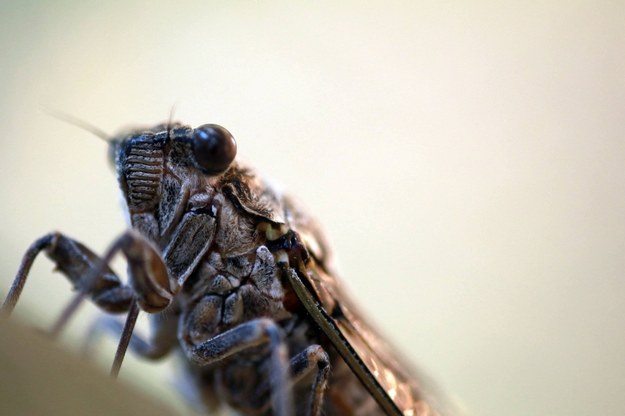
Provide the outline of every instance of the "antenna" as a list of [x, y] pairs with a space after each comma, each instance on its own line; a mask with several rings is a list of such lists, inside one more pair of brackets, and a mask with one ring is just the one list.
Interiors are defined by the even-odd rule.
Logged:
[[66, 113], [59, 110], [44, 106], [41, 106], [41, 109], [47, 114], [57, 119], [79, 128], [88, 132], [100, 138], [108, 143], [112, 142], [112, 138], [107, 133], [91, 124], [83, 120]]
[[166, 126], [168, 134], [171, 129], [173, 122], [174, 116], [176, 109], [176, 103], [174, 103], [171, 108], [170, 111], [168, 121]]

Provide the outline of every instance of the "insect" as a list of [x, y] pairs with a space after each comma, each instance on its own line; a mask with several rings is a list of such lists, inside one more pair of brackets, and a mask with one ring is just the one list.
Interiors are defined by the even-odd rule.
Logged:
[[[14, 309], [36, 255], [43, 250], [56, 266], [79, 291], [52, 331], [57, 333], [85, 297], [108, 313], [127, 313], [125, 325], [109, 320], [106, 328], [121, 337], [111, 373], [118, 373], [127, 347], [142, 357], [155, 359], [177, 350], [186, 358], [186, 371], [209, 410], [225, 404], [241, 414], [310, 415], [430, 415], [449, 414], [443, 402], [430, 392], [362, 318], [337, 280], [328, 245], [317, 224], [294, 200], [271, 187], [248, 166], [236, 159], [237, 144], [229, 131], [217, 125], [209, 124], [194, 128], [172, 122], [147, 129], [137, 129], [107, 140], [131, 227], [116, 240], [101, 258], [78, 241], [55, 231], [35, 241], [27, 251], [1, 310], [7, 315]], [[152, 333], [146, 340], [132, 333], [140, 309], [151, 314]], [[120, 251], [128, 262], [128, 283], [124, 283], [107, 264]]]

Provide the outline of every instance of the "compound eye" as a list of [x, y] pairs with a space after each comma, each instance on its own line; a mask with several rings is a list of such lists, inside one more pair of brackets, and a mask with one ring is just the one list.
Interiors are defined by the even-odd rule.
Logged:
[[200, 167], [204, 169], [208, 174], [214, 175], [222, 173], [227, 169], [234, 159], [236, 155], [237, 147], [236, 142], [228, 130], [218, 125], [210, 124], [206, 124], [195, 129], [193, 135], [193, 150], [196, 161]]

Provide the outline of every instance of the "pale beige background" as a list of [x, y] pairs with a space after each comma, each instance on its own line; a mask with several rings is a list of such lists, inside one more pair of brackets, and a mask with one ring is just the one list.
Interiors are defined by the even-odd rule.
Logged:
[[[321, 220], [335, 244], [345, 279], [364, 308], [395, 343], [430, 373], [474, 415], [625, 415], [625, 139], [625, 5], [618, 1], [474, 2], [252, 2], [42, 2], [2, 1], [0, 12], [0, 228], [0, 291], [5, 294], [22, 252], [34, 238], [52, 229], [61, 229], [101, 252], [124, 227], [113, 175], [107, 165], [105, 144], [86, 133], [42, 114], [41, 105], [61, 109], [112, 133], [126, 124], [163, 122], [175, 103], [177, 119], [196, 125], [212, 121], [228, 127], [238, 137], [240, 152], [268, 175], [301, 198]], [[15, 314], [31, 325], [46, 327], [69, 297], [69, 284], [50, 272], [51, 264], [42, 258]], [[172, 390], [168, 375], [151, 376], [152, 365], [138, 365], [124, 372], [138, 374], [144, 388]], [[85, 324], [74, 321], [64, 342], [77, 346]], [[104, 347], [105, 363], [112, 357], [113, 343]], [[160, 393], [167, 400], [174, 400], [174, 394]]]

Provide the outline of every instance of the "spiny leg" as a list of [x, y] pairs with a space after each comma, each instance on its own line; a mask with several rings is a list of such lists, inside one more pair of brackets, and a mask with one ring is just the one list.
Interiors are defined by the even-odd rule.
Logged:
[[[271, 391], [271, 402], [274, 415], [283, 416], [291, 415], [293, 407], [292, 396], [289, 387], [289, 377], [288, 352], [284, 340], [284, 335], [281, 329], [273, 320], [266, 318], [260, 318], [243, 323], [212, 338], [198, 345], [194, 345], [189, 342], [185, 345], [185, 351], [190, 360], [196, 364], [202, 366], [221, 361], [240, 352], [265, 345], [269, 346], [269, 362], [270, 368], [269, 383]], [[185, 339], [189, 334], [184, 334]]]

